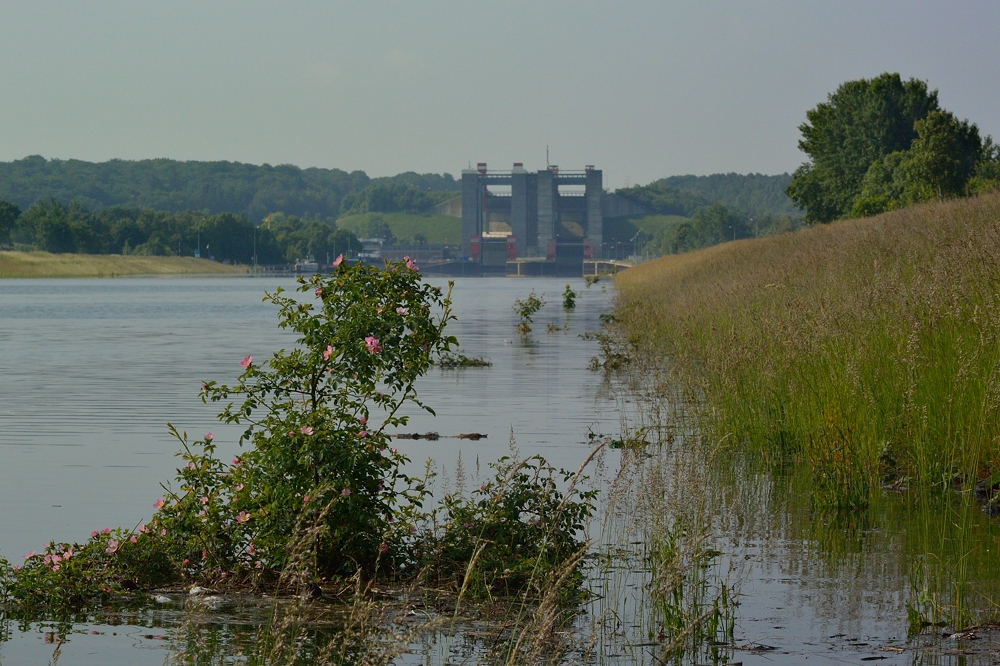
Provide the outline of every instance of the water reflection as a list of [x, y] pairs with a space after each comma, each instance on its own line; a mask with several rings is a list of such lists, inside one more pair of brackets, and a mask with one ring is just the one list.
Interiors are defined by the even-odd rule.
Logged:
[[[163, 428], [168, 420], [196, 435], [212, 430], [224, 456], [234, 451], [239, 430], [223, 428], [195, 397], [201, 379], [232, 380], [245, 353], [260, 357], [294, 342], [274, 326], [274, 309], [260, 302], [262, 292], [290, 280], [98, 280], [0, 281], [0, 456], [0, 553], [12, 558], [51, 539], [84, 539], [92, 528], [138, 523], [150, 515], [159, 482], [173, 476], [175, 444]], [[616, 451], [599, 460], [607, 503], [616, 492], [636, 498], [661, 491], [663, 512], [686, 512], [708, 527], [713, 546], [722, 552], [707, 574], [734, 586], [739, 594], [733, 645], [708, 646], [683, 658], [686, 663], [798, 664], [808, 663], [995, 664], [998, 642], [990, 631], [946, 641], [934, 625], [909, 641], [908, 605], [929, 621], [959, 625], [975, 619], [955, 613], [956, 608], [990, 609], [989, 599], [1000, 599], [1000, 531], [965, 494], [951, 493], [931, 497], [887, 490], [863, 512], [831, 516], [814, 512], [805, 474], [761, 469], [756, 462], [733, 457], [702, 464], [677, 430], [664, 433], [661, 449], [650, 449], [668, 463], [659, 482], [633, 471], [616, 479], [621, 463]], [[574, 282], [578, 309], [566, 314], [557, 302], [566, 280], [469, 280], [458, 280], [454, 293], [461, 352], [493, 361], [492, 368], [433, 371], [418, 389], [439, 416], [416, 413], [406, 432], [486, 433], [485, 440], [399, 440], [398, 445], [419, 464], [430, 456], [447, 472], [461, 451], [468, 473], [507, 453], [512, 430], [523, 454], [542, 453], [558, 467], [576, 468], [589, 449], [588, 431], [618, 434], [623, 413], [634, 426], [658, 424], [666, 393], [643, 395], [628, 378], [610, 379], [586, 369], [597, 345], [576, 335], [596, 328], [612, 294]], [[51, 662], [58, 647], [63, 664], [162, 663], [169, 652], [199, 663], [242, 662], [268, 646], [272, 602], [255, 598], [240, 599], [218, 612], [193, 611], [180, 596], [171, 603], [140, 611], [102, 613], [63, 622], [0, 619], [0, 664]], [[590, 588], [596, 595], [575, 620], [576, 651], [570, 661], [613, 664], [658, 664], [657, 612], [649, 600], [651, 572], [645, 547], [621, 536], [643, 533], [641, 524], [622, 532], [615, 526], [594, 527], [607, 548], [592, 560]], [[462, 663], [488, 659], [504, 615], [430, 630], [428, 624], [451, 615], [427, 600], [399, 597], [377, 607], [378, 618], [411, 653], [398, 663]], [[342, 641], [345, 606], [323, 604], [302, 638], [303, 664], [327, 643]], [[551, 302], [538, 315], [529, 341], [517, 337], [512, 303], [533, 289]], [[546, 333], [549, 322], [569, 330]], [[616, 517], [624, 524], [638, 513]]]

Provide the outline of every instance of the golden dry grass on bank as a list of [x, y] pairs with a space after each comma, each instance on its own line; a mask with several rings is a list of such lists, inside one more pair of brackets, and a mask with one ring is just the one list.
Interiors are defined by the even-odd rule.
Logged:
[[619, 274], [619, 316], [629, 337], [641, 349], [672, 358], [677, 375], [704, 406], [702, 424], [713, 438], [772, 460], [792, 458], [811, 465], [817, 490], [829, 493], [829, 501], [842, 505], [859, 505], [879, 483], [897, 481], [929, 487], [968, 483], [1000, 468], [1000, 195], [920, 205], [871, 218], [818, 226], [787, 235], [728, 243], [688, 254], [665, 257]]
[[44, 252], [5, 252], [0, 252], [0, 278], [66, 278], [89, 277], [116, 277], [132, 275], [241, 275], [247, 272], [246, 267], [227, 265], [205, 259], [196, 259], [192, 257], [167, 257], [71, 254], [55, 254]]

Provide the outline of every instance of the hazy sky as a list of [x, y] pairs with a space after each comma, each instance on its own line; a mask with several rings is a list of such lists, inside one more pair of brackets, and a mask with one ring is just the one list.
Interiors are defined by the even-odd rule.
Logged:
[[503, 169], [520, 160], [530, 169], [543, 168], [548, 144], [552, 161], [567, 169], [597, 164], [611, 187], [685, 173], [791, 171], [804, 160], [796, 145], [805, 113], [844, 81], [891, 71], [927, 80], [947, 109], [978, 124], [982, 132], [1000, 136], [1000, 2], [624, 2], [317, 2], [31, 2], [0, 3], [0, 161], [34, 155], [95, 161], [160, 157], [361, 169], [374, 176], [408, 171], [457, 173], [471, 161]]

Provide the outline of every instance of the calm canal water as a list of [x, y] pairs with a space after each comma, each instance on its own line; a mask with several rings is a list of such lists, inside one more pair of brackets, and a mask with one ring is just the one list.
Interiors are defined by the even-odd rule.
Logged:
[[[0, 554], [15, 562], [50, 539], [84, 541], [93, 529], [142, 523], [151, 515], [160, 482], [174, 478], [177, 444], [165, 430], [168, 421], [196, 438], [211, 430], [223, 458], [236, 450], [240, 428], [228, 428], [215, 421], [216, 407], [196, 399], [201, 380], [233, 381], [243, 355], [266, 358], [273, 350], [293, 345], [293, 338], [275, 327], [275, 308], [260, 301], [265, 290], [295, 287], [291, 279], [145, 279], [0, 281]], [[995, 589], [998, 529], [974, 509], [945, 502], [928, 507], [894, 494], [854, 522], [839, 523], [817, 518], [809, 509], [808, 492], [793, 479], [744, 476], [716, 481], [740, 494], [739, 509], [715, 518], [726, 560], [741, 563], [735, 651], [726, 652], [723, 660], [746, 664], [801, 663], [842, 664], [876, 659], [885, 664], [995, 664], [992, 654], [957, 656], [958, 642], [931, 641], [923, 651], [907, 640], [906, 604], [911, 590], [910, 562], [928, 553], [946, 568], [959, 561], [972, 562], [985, 590]], [[578, 295], [578, 309], [566, 314], [559, 305], [566, 279], [459, 279], [453, 294], [457, 319], [452, 328], [467, 356], [484, 356], [494, 363], [490, 368], [430, 372], [419, 386], [421, 397], [438, 415], [415, 414], [405, 432], [484, 433], [485, 440], [398, 441], [417, 467], [428, 457], [451, 474], [460, 451], [467, 471], [506, 455], [512, 434], [522, 454], [541, 453], [557, 466], [575, 469], [589, 452], [588, 431], [617, 435], [621, 416], [608, 380], [587, 368], [597, 344], [578, 335], [599, 328], [599, 315], [609, 309], [613, 295], [607, 281], [586, 289], [582, 280], [569, 280]], [[61, 649], [60, 664], [162, 664], [184, 612], [171, 608], [77, 624]], [[19, 627], [0, 621], [0, 664], [9, 666], [50, 662], [53, 646], [46, 643], [47, 623]], [[512, 302], [533, 290], [547, 299], [527, 343], [515, 334]], [[598, 652], [602, 663], [656, 663], [648, 649], [623, 650], [613, 645]], [[459, 663], [452, 644], [436, 642], [406, 663]], [[645, 578], [640, 571], [622, 581], [621, 604], [641, 603]], [[221, 613], [217, 626], [223, 634], [247, 623]], [[604, 462], [613, 475], [617, 458], [612, 452]], [[211, 663], [229, 663], [223, 653]], [[546, 332], [549, 323], [566, 330]]]

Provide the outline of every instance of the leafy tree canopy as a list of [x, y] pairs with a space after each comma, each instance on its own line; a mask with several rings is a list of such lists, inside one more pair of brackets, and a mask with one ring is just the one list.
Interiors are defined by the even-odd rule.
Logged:
[[925, 82], [913, 79], [904, 82], [898, 74], [885, 73], [873, 79], [845, 82], [824, 102], [806, 113], [808, 121], [799, 127], [803, 137], [798, 145], [811, 159], [797, 169], [786, 192], [799, 207], [806, 209], [806, 219], [811, 222], [827, 222], [845, 217], [871, 214], [916, 202], [965, 195], [970, 178], [980, 172], [987, 174], [989, 166], [979, 166], [990, 158], [984, 151], [985, 145], [976, 126], [939, 108], [937, 91], [930, 91]]

